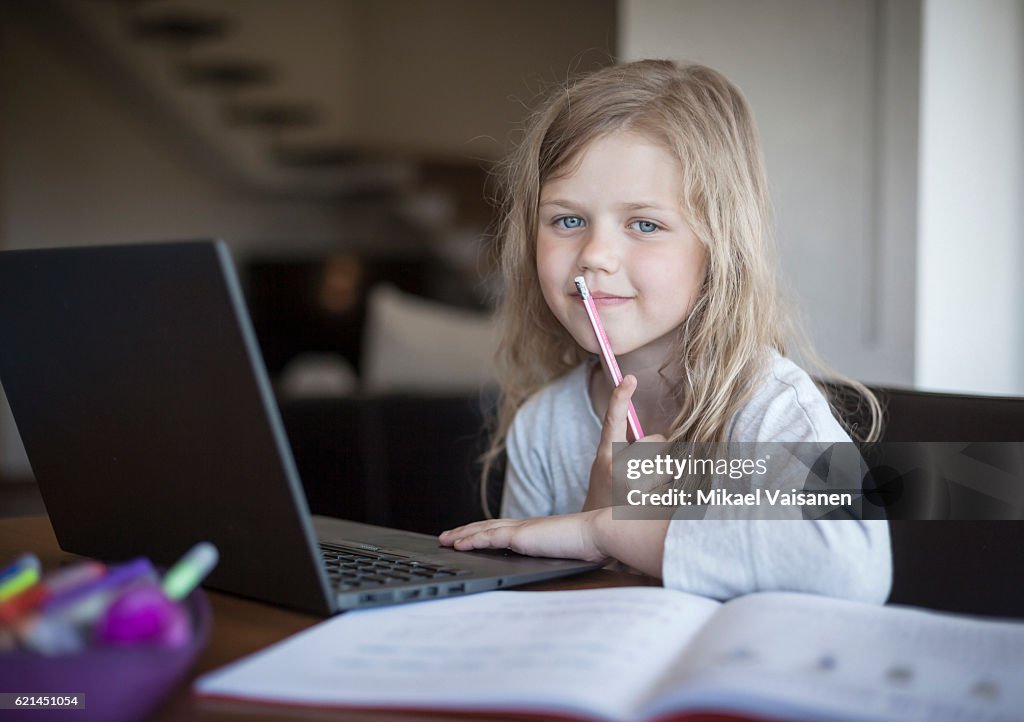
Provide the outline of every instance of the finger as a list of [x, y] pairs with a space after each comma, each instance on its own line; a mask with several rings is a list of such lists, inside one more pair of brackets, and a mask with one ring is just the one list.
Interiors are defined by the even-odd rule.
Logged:
[[462, 534], [493, 525], [504, 525], [514, 523], [519, 520], [511, 519], [489, 519], [473, 522], [442, 532], [442, 535]]
[[[649, 448], [641, 448], [631, 444], [629, 447], [621, 447], [618, 454], [624, 456], [624, 458], [648, 458], [650, 454], [657, 452]], [[667, 448], [668, 444], [666, 437], [660, 434], [648, 434], [638, 441], [642, 443], [659, 443], [664, 444]]]
[[512, 525], [516, 524], [520, 520], [510, 519], [492, 519], [475, 522], [448, 530], [442, 532], [439, 536], [439, 541], [444, 545], [450, 545], [455, 540], [474, 534], [491, 527]]
[[503, 549], [508, 548], [514, 531], [516, 527], [512, 526], [499, 526], [480, 530], [470, 535], [457, 539], [452, 546], [457, 550], [462, 551], [476, 549]]
[[668, 441], [664, 435], [658, 434], [649, 434], [639, 441], [646, 443], [653, 443], [660, 444], [660, 448], [656, 450], [649, 449], [646, 451], [639, 452], [646, 455], [657, 453], [672, 452], [673, 448], [672, 443]]
[[452, 546], [455, 541], [467, 535], [475, 533], [475, 523], [470, 525], [464, 525], [451, 530], [443, 531], [438, 537], [439, 543], [445, 546]]
[[638, 383], [633, 375], [627, 375], [611, 394], [605, 416], [602, 429], [601, 445], [605, 453], [610, 456], [613, 442], [626, 442], [627, 412], [630, 401]]

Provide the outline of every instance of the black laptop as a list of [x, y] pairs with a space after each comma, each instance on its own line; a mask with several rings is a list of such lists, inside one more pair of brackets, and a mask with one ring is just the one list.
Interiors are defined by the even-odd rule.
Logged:
[[310, 514], [227, 247], [221, 242], [203, 241], [0, 252], [0, 375], [59, 544], [66, 551], [109, 561], [142, 555], [169, 565], [198, 540], [211, 540], [220, 551], [220, 562], [205, 584], [209, 587], [318, 614], [497, 589], [593, 569], [598, 565], [579, 561], [530, 558], [503, 552], [457, 552], [439, 546], [436, 537]]

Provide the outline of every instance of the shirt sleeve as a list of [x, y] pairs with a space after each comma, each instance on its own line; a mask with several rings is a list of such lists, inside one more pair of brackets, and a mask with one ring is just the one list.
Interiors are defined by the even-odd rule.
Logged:
[[[885, 603], [892, 586], [892, 559], [888, 525], [885, 520], [836, 519], [820, 520], [674, 519], [669, 525], [665, 541], [662, 571], [664, 586], [719, 599], [726, 599], [756, 591], [789, 591], [819, 594], [875, 603]], [[741, 411], [734, 426], [745, 437], [759, 441], [851, 441], [831, 414], [830, 407], [802, 370], [797, 376], [773, 377], [765, 390]]]
[[892, 563], [887, 523], [883, 520], [688, 520], [680, 519], [671, 521], [666, 537], [662, 572], [664, 586], [723, 600], [758, 591], [788, 591], [818, 594], [881, 604], [888, 598], [892, 579]]
[[505, 481], [500, 511], [501, 518], [528, 518], [554, 514], [552, 495], [544, 466], [538, 449], [527, 431], [530, 427], [524, 409], [520, 409], [513, 421], [506, 439], [507, 461]]

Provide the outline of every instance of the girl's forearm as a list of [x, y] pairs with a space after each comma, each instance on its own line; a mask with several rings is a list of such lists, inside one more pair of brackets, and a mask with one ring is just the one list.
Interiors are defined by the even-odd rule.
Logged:
[[595, 544], [602, 553], [652, 577], [661, 578], [665, 540], [670, 520], [648, 520], [614, 519], [611, 506], [597, 512], [592, 518], [593, 538]]

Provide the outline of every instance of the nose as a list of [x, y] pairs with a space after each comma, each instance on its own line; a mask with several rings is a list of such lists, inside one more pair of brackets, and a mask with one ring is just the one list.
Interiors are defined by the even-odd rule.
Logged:
[[617, 241], [611, 232], [594, 224], [589, 229], [577, 256], [577, 266], [580, 271], [614, 273], [618, 268], [621, 250]]

